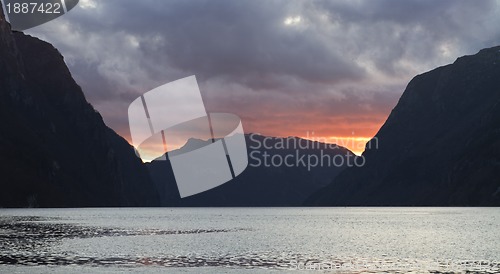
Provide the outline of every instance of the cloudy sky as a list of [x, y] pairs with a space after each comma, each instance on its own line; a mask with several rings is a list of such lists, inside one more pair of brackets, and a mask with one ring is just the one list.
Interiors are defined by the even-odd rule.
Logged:
[[330, 141], [344, 144], [357, 152], [362, 150], [354, 140], [362, 142], [371, 137], [377, 132], [398, 100], [409, 80], [416, 75], [453, 61], [460, 56], [475, 53], [483, 48], [500, 44], [500, 1], [413, 1], [381, 0], [359, 1], [201, 0], [80, 0], [80, 4], [67, 14], [46, 24], [26, 31], [51, 43], [61, 51], [76, 80], [82, 87], [87, 98], [102, 115], [107, 124], [130, 141], [127, 111], [129, 104], [146, 91], [171, 81], [192, 75], [197, 76], [207, 111], [235, 113], [242, 118], [245, 131], [277, 136], [327, 137]]

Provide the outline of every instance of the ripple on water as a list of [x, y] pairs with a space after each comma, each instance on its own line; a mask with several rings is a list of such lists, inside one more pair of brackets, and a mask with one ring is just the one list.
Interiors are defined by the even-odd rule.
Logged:
[[[427, 262], [388, 257], [360, 259], [361, 258], [342, 258], [324, 255], [320, 257], [309, 254], [276, 253], [275, 251], [232, 254], [204, 255], [194, 254], [186, 256], [175, 256], [171, 255], [159, 256], [134, 256], [120, 255], [109, 257], [77, 256], [73, 254], [55, 253], [51, 248], [65, 239], [110, 237], [123, 236], [140, 236], [225, 233], [245, 230], [249, 229], [195, 229], [173, 230], [151, 229], [129, 229], [75, 225], [63, 223], [48, 222], [54, 219], [35, 217], [11, 217], [7, 218], [0, 218], [0, 264], [32, 266], [98, 266], [133, 267], [156, 266], [176, 268], [181, 267], [222, 267], [252, 269], [272, 269], [283, 270], [313, 268], [311, 269], [334, 267], [338, 267], [345, 272], [406, 272], [413, 271], [420, 272], [423, 268], [401, 268], [406, 265], [433, 265], [428, 270], [435, 272], [451, 272], [464, 270], [456, 266], [452, 269], [447, 262]], [[472, 261], [462, 263], [472, 265], [466, 270], [489, 273], [500, 273], [500, 262], [491, 262], [480, 265]], [[349, 265], [357, 268], [349, 269]]]

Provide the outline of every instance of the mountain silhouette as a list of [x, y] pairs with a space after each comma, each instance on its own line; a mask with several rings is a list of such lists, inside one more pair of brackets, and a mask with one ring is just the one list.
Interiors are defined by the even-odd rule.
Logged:
[[0, 207], [35, 207], [130, 206], [151, 206], [159, 204], [159, 197], [146, 169], [129, 144], [104, 124], [101, 116], [86, 100], [81, 88], [75, 83], [60, 53], [50, 44], [20, 32], [12, 32], [0, 8], [0, 126]]
[[[300, 206], [307, 197], [317, 190], [325, 186], [330, 182], [331, 178], [335, 176], [347, 166], [349, 155], [351, 164], [355, 156], [352, 152], [343, 147], [316, 142], [295, 137], [281, 138], [264, 136], [256, 134], [245, 134], [249, 159], [249, 164], [243, 173], [227, 183], [205, 192], [180, 199], [172, 169], [168, 161], [155, 160], [147, 164], [149, 170], [162, 198], [162, 205], [169, 206]], [[170, 152], [170, 154], [180, 154], [203, 146], [211, 142], [197, 139], [189, 139], [185, 145], [178, 150]], [[320, 159], [321, 155], [326, 155], [322, 165], [311, 160], [311, 166], [307, 166], [307, 157], [311, 155], [315, 155]], [[280, 161], [289, 155], [288, 166]], [[328, 159], [332, 159], [336, 156], [338, 166], [331, 161], [327, 163]], [[271, 161], [271, 157], [275, 157], [274, 165]], [[304, 162], [300, 161], [301, 156]]]
[[447, 65], [417, 76], [409, 83], [398, 103], [374, 138], [378, 138], [378, 148], [370, 142], [363, 154], [366, 158], [366, 166], [347, 169], [337, 176], [330, 185], [318, 191], [307, 200], [306, 205], [338, 206], [500, 206], [500, 46], [484, 49], [475, 55], [458, 58], [453, 64]]

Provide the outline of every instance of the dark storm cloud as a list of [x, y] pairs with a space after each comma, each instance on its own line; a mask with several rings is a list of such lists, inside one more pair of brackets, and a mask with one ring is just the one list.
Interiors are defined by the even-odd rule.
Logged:
[[[398, 59], [406, 58], [416, 63], [435, 59], [440, 60], [446, 53], [444, 48], [449, 47], [454, 50], [452, 58], [456, 58], [458, 53], [473, 53], [479, 49], [497, 44], [500, 40], [500, 33], [493, 26], [498, 23], [498, 2], [492, 1], [456, 1], [452, 0], [434, 1], [427, 0], [414, 1], [377, 0], [360, 2], [356, 1], [331, 1], [317, 2], [318, 6], [326, 11], [333, 22], [337, 22], [355, 30], [361, 36], [366, 39], [355, 39], [354, 51], [359, 54], [369, 56], [379, 69], [394, 73], [398, 70], [397, 63]], [[364, 30], [359, 30], [360, 26]]]
[[367, 132], [372, 135], [397, 101], [407, 82], [416, 74], [450, 62], [464, 54], [472, 54], [482, 48], [500, 44], [500, 18], [498, 1], [394, 1], [386, 0], [358, 1], [234, 1], [230, 0], [158, 1], [107, 0], [101, 1], [81, 0], [80, 5], [67, 15], [30, 31], [54, 44], [65, 56], [72, 72], [90, 100], [113, 128], [127, 136], [127, 106], [135, 98], [153, 87], [193, 74], [197, 75], [208, 109], [212, 111], [226, 111], [238, 114], [250, 125], [250, 130], [263, 132], [274, 127], [276, 135], [311, 127], [325, 127], [330, 123], [344, 123], [342, 127], [363, 131], [362, 127], [370, 128]]
[[[198, 74], [201, 78], [222, 77], [233, 80], [237, 78], [256, 88], [267, 87], [272, 89], [281, 85], [268, 75], [288, 75], [308, 81], [333, 83], [337, 81], [358, 79], [363, 76], [363, 69], [349, 60], [345, 60], [342, 52], [333, 51], [313, 26], [284, 28], [283, 20], [288, 16], [302, 13], [298, 8], [296, 12], [290, 12], [285, 1], [264, 2], [259, 1], [138, 1], [125, 3], [121, 1], [106, 1], [98, 13], [105, 18], [83, 18], [78, 27], [94, 33], [106, 33], [124, 31], [140, 40], [140, 50], [150, 57], [147, 62], [157, 60], [156, 65], [166, 64], [184, 71]], [[156, 34], [163, 42], [161, 47], [149, 44]]]

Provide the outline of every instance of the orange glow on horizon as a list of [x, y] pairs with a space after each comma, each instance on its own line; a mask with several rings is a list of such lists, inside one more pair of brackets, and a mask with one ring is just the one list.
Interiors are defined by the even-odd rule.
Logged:
[[[365, 149], [366, 143], [374, 137], [356, 136], [323, 136], [307, 135], [305, 136], [297, 136], [300, 138], [312, 141], [316, 141], [321, 143], [334, 144], [343, 147], [347, 148], [355, 154], [359, 156], [363, 153]], [[163, 145], [158, 144], [157, 146], [153, 145], [148, 145], [147, 147], [143, 147], [143, 152], [147, 153], [149, 157], [153, 156], [158, 157], [165, 153]], [[186, 144], [184, 143], [182, 144], [178, 144], [168, 151], [177, 149]]]
[[[333, 126], [329, 123], [306, 123], [306, 125], [297, 124], [292, 126], [289, 124], [285, 126], [281, 124], [271, 123], [257, 123], [253, 121], [244, 122], [245, 133], [249, 134], [253, 133], [265, 136], [283, 138], [293, 136], [313, 141], [330, 144], [335, 144], [339, 146], [347, 148], [355, 154], [359, 156], [364, 152], [366, 144], [374, 137], [382, 125], [384, 121], [383, 119], [376, 119], [379, 121], [374, 121], [370, 123], [362, 122], [346, 122], [342, 123], [338, 122]], [[157, 145], [150, 145], [149, 149], [152, 155], [162, 155], [164, 152], [162, 143]], [[174, 144], [167, 141], [169, 151], [177, 149], [181, 147], [185, 144], [185, 140], [182, 142], [177, 142]], [[374, 146], [378, 147], [378, 142], [374, 142]], [[307, 130], [307, 128], [314, 128], [317, 130]], [[157, 153], [157, 151], [163, 151], [163, 153]], [[130, 142], [129, 138], [125, 138]]]
[[[255, 133], [263, 136], [283, 138], [291, 137], [291, 136], [324, 143], [335, 144], [348, 149], [358, 156], [364, 152], [366, 144], [376, 135], [384, 123], [387, 117], [385, 113], [378, 113], [370, 115], [359, 113], [348, 116], [330, 116], [320, 119], [318, 115], [280, 115], [266, 116], [259, 119], [253, 117], [249, 118], [242, 115], [242, 123], [245, 134]], [[169, 151], [183, 146], [186, 141], [171, 143], [174, 141], [171, 137], [167, 142]], [[123, 135], [130, 142], [130, 136], [127, 129], [123, 131]], [[378, 147], [378, 142], [374, 142], [375, 148]], [[162, 146], [158, 145], [159, 150], [163, 149]], [[224, 110], [218, 110], [217, 111], [224, 112]]]

